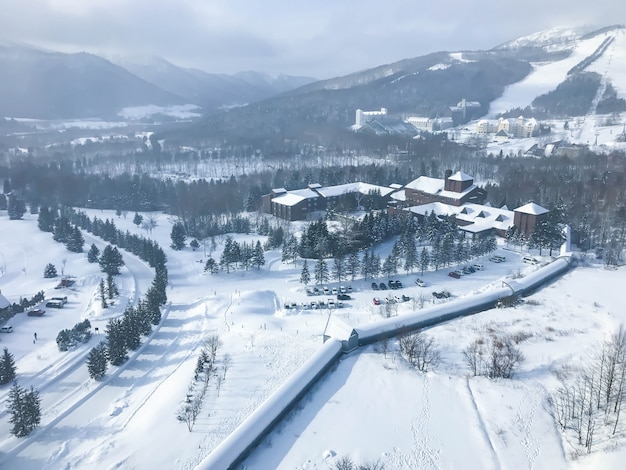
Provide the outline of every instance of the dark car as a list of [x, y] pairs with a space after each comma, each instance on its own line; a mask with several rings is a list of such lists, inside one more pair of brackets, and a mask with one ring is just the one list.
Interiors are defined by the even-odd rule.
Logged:
[[379, 285], [379, 289], [382, 290], [387, 290], [388, 288], [386, 284], [382, 282]]
[[27, 315], [30, 316], [35, 316], [40, 317], [44, 315], [45, 313], [45, 311], [41, 309], [35, 309], [28, 311]]
[[460, 279], [461, 275], [454, 271], [448, 273], [449, 277], [455, 278], [456, 279]]
[[372, 282], [371, 284], [371, 288], [374, 290], [378, 290], [379, 288], [378, 289], [378, 284], [376, 282]]
[[395, 280], [389, 280], [388, 283], [389, 288], [393, 290], [397, 289], [398, 288]]
[[351, 300], [351, 296], [347, 294], [338, 294], [337, 296], [337, 300]]
[[62, 300], [50, 300], [46, 303], [46, 307], [51, 308], [63, 308], [64, 304]]

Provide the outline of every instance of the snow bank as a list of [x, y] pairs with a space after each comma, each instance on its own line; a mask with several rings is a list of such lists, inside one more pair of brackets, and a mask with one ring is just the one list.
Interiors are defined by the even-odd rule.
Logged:
[[238, 465], [271, 429], [310, 388], [321, 375], [338, 359], [342, 351], [342, 343], [334, 339], [330, 339], [272, 395], [230, 434], [216, 449], [197, 466], [197, 470], [231, 469]]

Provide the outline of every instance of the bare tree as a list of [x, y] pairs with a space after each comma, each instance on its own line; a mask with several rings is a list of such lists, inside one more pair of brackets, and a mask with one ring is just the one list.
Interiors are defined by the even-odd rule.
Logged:
[[158, 218], [152, 214], [150, 214], [145, 217], [144, 216], [144, 221], [142, 223], [142, 227], [147, 233], [151, 235], [153, 230], [158, 226]]
[[411, 334], [406, 334], [400, 337], [399, 342], [401, 353], [412, 366], [423, 372], [427, 371], [432, 367], [436, 367], [440, 362], [440, 354], [438, 346], [433, 337], [427, 337], [421, 332]]
[[474, 376], [481, 375], [484, 362], [484, 356], [483, 339], [477, 339], [462, 351], [465, 362], [471, 371]]
[[223, 357], [222, 363], [223, 367], [223, 374], [222, 379], [225, 380], [226, 374], [232, 364], [232, 358], [230, 354], [226, 353]]
[[222, 346], [222, 342], [218, 334], [213, 334], [206, 338], [204, 342], [206, 348], [209, 355], [210, 361], [212, 363], [214, 363], [216, 358], [218, 349]]

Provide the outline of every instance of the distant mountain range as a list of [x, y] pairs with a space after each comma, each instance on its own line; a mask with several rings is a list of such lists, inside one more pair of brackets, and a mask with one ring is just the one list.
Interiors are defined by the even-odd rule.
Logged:
[[[381, 66], [333, 79], [315, 82], [248, 106], [210, 115], [196, 127], [201, 127], [204, 136], [212, 132], [219, 136], [230, 135], [233, 140], [246, 138], [259, 139], [271, 136], [290, 137], [323, 135], [331, 129], [346, 128], [354, 123], [356, 109], [371, 110], [387, 108], [389, 115], [434, 117], [443, 116], [462, 99], [479, 102], [481, 106], [472, 117], [510, 115], [544, 118], [585, 115], [590, 112], [626, 112], [623, 84], [626, 80], [626, 28], [620, 24], [594, 30], [559, 28], [519, 38], [485, 51], [438, 52]], [[195, 135], [191, 125], [188, 136]]]
[[242, 105], [269, 97], [311, 82], [314, 78], [281, 76], [275, 78], [265, 74], [254, 72], [247, 72], [234, 75], [211, 74], [198, 70], [179, 67], [163, 59], [155, 58], [139, 61], [121, 59], [115, 63], [90, 53], [69, 54], [38, 49], [20, 45], [0, 45], [0, 116], [26, 118], [51, 119], [82, 118], [113, 118], [125, 107], [152, 105], [163, 106], [186, 104], [194, 104], [208, 111]]
[[624, 98], [626, 78], [626, 27], [615, 25], [596, 30], [559, 28], [522, 37], [485, 51], [437, 52], [322, 81], [305, 77], [269, 76], [253, 71], [233, 75], [211, 74], [199, 70], [180, 67], [160, 58], [107, 60], [91, 54], [63, 54], [16, 46], [0, 46], [0, 116], [47, 118], [107, 117], [116, 115], [124, 106], [194, 104], [204, 109], [206, 115], [199, 123], [175, 128], [175, 133], [182, 139], [196, 135], [257, 139], [322, 134], [330, 130], [345, 129], [354, 123], [355, 109], [372, 110], [387, 108], [391, 116], [443, 116], [462, 99], [481, 103], [473, 117], [523, 114], [543, 118], [585, 115], [589, 113], [618, 113], [626, 110]]

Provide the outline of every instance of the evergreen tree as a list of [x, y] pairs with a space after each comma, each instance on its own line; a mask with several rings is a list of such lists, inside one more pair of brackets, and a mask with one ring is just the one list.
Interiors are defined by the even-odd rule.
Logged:
[[108, 308], [107, 298], [105, 284], [103, 279], [102, 278], [99, 284], [99, 293], [101, 301], [101, 307], [104, 309]]
[[8, 206], [7, 199], [5, 195], [6, 194], [0, 193], [0, 210], [7, 210]]
[[128, 359], [127, 354], [127, 342], [125, 336], [124, 337], [125, 331], [122, 319], [116, 318], [110, 320], [106, 328], [108, 358], [111, 364], [116, 366], [122, 364]]
[[87, 258], [89, 263], [94, 263], [98, 262], [99, 258], [100, 251], [96, 245], [92, 244], [87, 254]]
[[120, 268], [125, 264], [122, 256], [116, 247], [112, 247], [111, 245], [107, 245], [104, 249], [99, 259], [100, 268], [104, 273], [114, 275], [118, 275], [120, 272]]
[[136, 212], [133, 219], [133, 223], [138, 227], [142, 224], [143, 220], [143, 216]]
[[91, 378], [99, 381], [103, 379], [108, 366], [108, 361], [106, 343], [107, 342], [103, 341], [90, 350], [87, 361], [87, 366], [89, 374]]
[[308, 285], [311, 280], [308, 264], [307, 260], [305, 258], [301, 272], [300, 283], [305, 285], [306, 286]]
[[334, 279], [340, 282], [344, 279], [345, 275], [345, 259], [343, 256], [339, 256], [334, 258], [333, 267], [333, 275]]
[[8, 196], [8, 202], [7, 209], [10, 220], [20, 220], [23, 216], [26, 211], [26, 206], [24, 200], [20, 198], [12, 192]]
[[187, 237], [185, 228], [182, 222], [176, 222], [172, 227], [171, 233], [170, 237], [172, 242], [170, 246], [174, 250], [178, 251], [182, 250], [185, 246], [185, 242]]
[[315, 280], [318, 285], [328, 282], [329, 275], [327, 265], [323, 258], [319, 258], [315, 266]]
[[219, 268], [219, 267], [216, 261], [211, 257], [209, 257], [206, 262], [205, 264], [204, 271], [212, 274], [216, 274], [218, 272]]
[[44, 278], [52, 278], [57, 277], [58, 274], [56, 268], [53, 264], [49, 263], [45, 266], [44, 271], [44, 275], [43, 273]]
[[0, 359], [0, 386], [11, 382], [16, 378], [16, 368], [15, 361], [13, 355], [9, 352], [6, 346], [3, 351], [3, 355]]
[[134, 351], [141, 345], [141, 331], [140, 322], [135, 310], [131, 308], [126, 311], [122, 318], [122, 324], [123, 334], [126, 344], [127, 349]]
[[74, 226], [71, 232], [71, 234], [68, 238], [66, 245], [67, 249], [72, 252], [79, 253], [83, 252], [84, 239], [81, 231], [78, 226]]
[[119, 291], [114, 279], [113, 275], [109, 274], [107, 274], [107, 281], [106, 289], [108, 296], [109, 299], [113, 299], [115, 297], [119, 295]]
[[54, 212], [46, 206], [42, 206], [39, 212], [38, 219], [38, 226], [41, 231], [48, 232], [52, 232], [54, 228], [54, 223], [56, 216]]
[[10, 416], [9, 422], [12, 426], [10, 433], [18, 437], [23, 437], [27, 436], [35, 429], [39, 426], [41, 418], [40, 399], [38, 391], [31, 386], [30, 390], [26, 390], [21, 387], [15, 381], [9, 393], [7, 406]]
[[360, 262], [361, 276], [366, 280], [370, 278], [371, 274], [371, 270], [372, 266], [371, 261], [371, 254], [369, 251], [365, 251], [362, 258]]
[[192, 239], [190, 243], [190, 246], [194, 252], [195, 251], [200, 247], [200, 245], [196, 238]]
[[53, 230], [53, 240], [54, 240], [60, 243], [67, 243], [72, 233], [72, 229], [71, 225], [69, 221], [66, 217], [62, 216], [55, 220]]
[[264, 251], [261, 245], [260, 241], [257, 241], [253, 252], [252, 261], [252, 265], [257, 267], [259, 271], [260, 267], [265, 265], [265, 262]]
[[421, 274], [423, 275], [425, 270], [427, 269], [430, 264], [430, 256], [427, 248], [423, 247], [421, 252], [420, 255], [419, 266], [421, 270]]
[[351, 280], [354, 281], [360, 270], [360, 261], [359, 256], [357, 252], [354, 252], [349, 255], [348, 259], [348, 263], [347, 267]]

